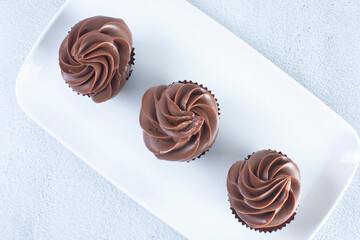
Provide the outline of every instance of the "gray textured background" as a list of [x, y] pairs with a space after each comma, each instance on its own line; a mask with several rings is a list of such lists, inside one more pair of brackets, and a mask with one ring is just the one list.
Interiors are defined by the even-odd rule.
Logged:
[[[71, 153], [28, 118], [17, 105], [15, 97], [15, 82], [17, 74], [30, 49], [48, 22], [65, 0], [48, 1], [44, 0], [0, 0], [0, 127], [0, 239], [183, 239], [183, 237], [122, 193]], [[188, 0], [194, 5], [222, 24], [264, 55], [317, 96], [344, 118], [360, 133], [360, 1], [288, 1]], [[352, 183], [332, 215], [317, 235], [315, 239], [360, 239], [360, 175], [359, 170]]]

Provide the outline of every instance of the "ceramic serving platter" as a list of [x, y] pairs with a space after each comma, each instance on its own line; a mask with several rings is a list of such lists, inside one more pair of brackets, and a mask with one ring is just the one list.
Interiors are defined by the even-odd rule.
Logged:
[[[345, 121], [319, 100], [276, 66], [222, 26], [183, 0], [68, 0], [46, 28], [28, 56], [18, 76], [16, 88], [18, 102], [24, 111], [38, 124], [95, 170], [151, 212], [189, 239], [302, 239], [311, 238], [325, 221], [334, 208], [352, 179], [359, 162], [359, 139], [356, 133]], [[157, 160], [145, 147], [138, 121], [142, 95], [151, 86], [171, 83], [179, 80], [192, 80], [207, 86], [215, 95], [221, 107], [221, 128], [214, 146], [201, 159], [188, 163], [176, 163]], [[96, 15], [104, 15], [123, 18], [129, 26], [133, 34], [136, 57], [133, 75], [118, 96], [104, 104], [95, 104], [89, 98], [80, 96], [71, 91], [63, 81], [58, 64], [58, 48], [70, 28], [80, 20]], [[259, 233], [246, 228], [236, 221], [229, 208], [226, 187], [227, 171], [232, 164], [255, 151], [269, 148], [284, 152], [297, 163], [301, 171], [303, 188], [303, 196], [294, 221], [284, 229], [270, 234]]]

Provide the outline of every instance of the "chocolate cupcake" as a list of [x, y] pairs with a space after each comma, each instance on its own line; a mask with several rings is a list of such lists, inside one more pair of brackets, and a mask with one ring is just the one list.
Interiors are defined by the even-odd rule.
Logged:
[[228, 173], [227, 180], [227, 187], [230, 205], [233, 213], [239, 222], [253, 229], [263, 232], [271, 232], [282, 228], [293, 219], [301, 197], [300, 171], [296, 164], [284, 154], [271, 150], [263, 150], [254, 153], [246, 159], [237, 162], [232, 165]]
[[134, 55], [132, 45], [132, 35], [126, 23], [121, 19], [102, 16], [96, 16], [81, 21], [74, 26], [63, 41], [59, 50], [59, 63], [62, 75], [66, 83], [77, 93], [91, 97], [93, 101], [98, 103], [107, 101], [117, 95], [124, 85], [131, 72], [130, 68], [134, 60]]
[[208, 89], [195, 83], [185, 81], [174, 83], [168, 86], [164, 85], [156, 86], [149, 89], [143, 96], [140, 114], [140, 124], [143, 130], [143, 136], [145, 144], [150, 151], [159, 159], [173, 161], [189, 161], [201, 156], [212, 147], [219, 130], [219, 111], [217, 102], [215, 98]]

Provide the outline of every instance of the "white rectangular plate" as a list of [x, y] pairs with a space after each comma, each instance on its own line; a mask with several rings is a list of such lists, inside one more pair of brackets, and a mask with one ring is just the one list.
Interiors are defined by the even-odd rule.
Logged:
[[[354, 130], [340, 117], [280, 69], [223, 27], [183, 0], [109, 0], [105, 1], [89, 0], [69, 0], [51, 21], [29, 55], [19, 74], [16, 87], [18, 101], [23, 110], [37, 123], [94, 169], [150, 211], [187, 237], [193, 239], [253, 239], [258, 238], [285, 239], [303, 239], [312, 237], [334, 208], [352, 179], [359, 162], [359, 139]], [[202, 158], [190, 163], [176, 163], [157, 160], [144, 146], [138, 119], [142, 95], [151, 86], [170, 83], [185, 79], [199, 82], [211, 89], [217, 98], [221, 109], [221, 128], [213, 148]], [[103, 104], [96, 104], [86, 97], [79, 96], [70, 90], [62, 79], [58, 63], [58, 49], [68, 30], [78, 21], [94, 15], [105, 15], [122, 18], [126, 21], [133, 33], [136, 58], [133, 75], [117, 97]], [[237, 222], [229, 209], [226, 187], [227, 172], [232, 163], [245, 157], [254, 151], [268, 148], [283, 151], [297, 163], [301, 171], [303, 188], [303, 196], [294, 221], [284, 229], [270, 234], [262, 234], [248, 229]]]

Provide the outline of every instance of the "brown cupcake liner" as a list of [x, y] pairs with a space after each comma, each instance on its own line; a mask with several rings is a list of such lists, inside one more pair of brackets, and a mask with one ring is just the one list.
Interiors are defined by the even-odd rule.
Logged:
[[134, 56], [136, 55], [135, 53], [135, 49], [133, 46], [130, 56], [130, 61], [128, 63], [130, 67], [130, 69], [128, 77], [127, 76], [126, 80], [130, 80], [129, 79], [133, 71], [133, 69], [131, 69], [134, 64], [135, 66], [135, 60]]
[[283, 228], [293, 220], [294, 220], [296, 213], [295, 211], [292, 215], [291, 215], [289, 219], [288, 219], [283, 223], [277, 226], [266, 228], [255, 228], [251, 227], [244, 221], [239, 217], [235, 210], [231, 207], [230, 208], [230, 209], [234, 215], [238, 222], [242, 223], [242, 225], [246, 226], [246, 227], [256, 231], [267, 233], [276, 232], [277, 230], [281, 230]]
[[[240, 218], [236, 212], [231, 206], [231, 203], [230, 205], [230, 209], [235, 216], [236, 219], [243, 225], [252, 230], [253, 230], [266, 233], [268, 232], [270, 233], [274, 231], [280, 230], [288, 224], [293, 220], [294, 220], [296, 213], [296, 211], [291, 215], [289, 219], [288, 219], [283, 223], [277, 226], [266, 228], [255, 228], [251, 227], [244, 221]], [[276, 152], [285, 156], [287, 156], [288, 155], [284, 154], [280, 151], [273, 150], [271, 149], [267, 149], [267, 150]], [[251, 153], [253, 154], [247, 156], [244, 160], [248, 160], [255, 152]], [[230, 200], [228, 198], [228, 200], [230, 204]]]
[[[181, 81], [178, 81], [177, 83], [187, 84], [188, 83], [195, 84], [204, 89], [211, 94], [214, 98], [216, 102], [218, 107], [218, 112], [219, 118], [220, 120], [220, 110], [218, 101], [214, 94], [206, 87], [201, 84], [199, 84], [196, 82], [185, 80]], [[203, 152], [198, 156], [186, 162], [189, 163], [197, 159], [199, 159], [203, 156], [209, 151], [212, 146], [211, 147]], [[215, 139], [212, 145], [215, 143], [216, 139], [215, 137]], [[177, 82], [175, 82], [171, 83], [173, 84]]]
[[199, 159], [206, 154], [207, 151], [208, 153], [209, 149], [208, 149], [203, 152], [198, 156], [190, 160], [189, 160], [185, 162], [189, 163], [197, 159]]

